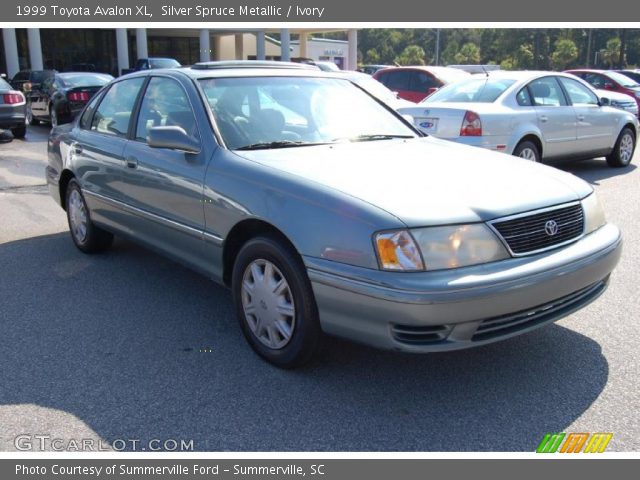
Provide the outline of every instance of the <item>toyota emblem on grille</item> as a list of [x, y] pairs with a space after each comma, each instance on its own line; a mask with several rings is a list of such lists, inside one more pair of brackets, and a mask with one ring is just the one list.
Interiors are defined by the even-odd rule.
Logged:
[[548, 236], [553, 236], [557, 234], [558, 232], [558, 225], [556, 221], [554, 220], [548, 220], [545, 224], [545, 231]]

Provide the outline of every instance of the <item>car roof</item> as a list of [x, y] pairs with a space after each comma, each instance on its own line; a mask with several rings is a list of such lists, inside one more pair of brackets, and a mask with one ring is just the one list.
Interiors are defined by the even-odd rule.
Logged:
[[185, 75], [193, 79], [210, 78], [271, 76], [297, 76], [318, 77], [337, 78], [336, 76], [323, 71], [312, 65], [288, 62], [266, 61], [222, 61], [218, 62], [203, 62], [187, 67], [179, 68], [146, 70], [127, 74], [126, 78], [161, 74], [165, 74], [174, 76]]

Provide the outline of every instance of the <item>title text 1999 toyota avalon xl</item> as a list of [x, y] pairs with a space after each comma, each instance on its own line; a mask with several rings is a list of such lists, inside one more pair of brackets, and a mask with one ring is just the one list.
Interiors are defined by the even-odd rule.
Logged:
[[53, 129], [49, 141], [49, 163], [46, 174], [51, 194], [66, 209], [73, 241], [82, 252], [96, 252], [109, 247], [114, 234], [129, 237], [231, 286], [242, 331], [255, 352], [280, 367], [294, 367], [307, 361], [317, 348], [323, 332], [379, 347], [412, 352], [428, 352], [471, 347], [514, 336], [561, 318], [593, 301], [605, 288], [621, 252], [621, 235], [615, 226], [607, 224], [593, 189], [580, 179], [554, 168], [421, 135], [406, 120], [340, 75], [287, 64], [206, 63], [189, 68], [140, 72], [115, 79], [92, 99], [74, 123]]

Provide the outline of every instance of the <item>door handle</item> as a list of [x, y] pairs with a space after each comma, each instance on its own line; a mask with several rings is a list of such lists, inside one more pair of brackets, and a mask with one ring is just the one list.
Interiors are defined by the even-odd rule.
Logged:
[[134, 157], [127, 157], [125, 161], [126, 161], [126, 166], [133, 169], [137, 168], [138, 164], [138, 160]]
[[539, 118], [540, 121], [543, 122], [543, 123], [548, 121], [548, 117], [545, 115], [541, 115]]
[[83, 150], [82, 146], [76, 143], [77, 144], [73, 144], [72, 148], [72, 152], [75, 154], [81, 154]]
[[578, 115], [577, 117], [578, 121], [582, 121], [580, 122], [584, 121], [585, 117], [584, 115]]

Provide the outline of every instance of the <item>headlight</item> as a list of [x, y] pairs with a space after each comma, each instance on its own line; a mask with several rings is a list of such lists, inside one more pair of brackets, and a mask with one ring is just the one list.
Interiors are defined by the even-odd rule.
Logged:
[[411, 232], [419, 247], [427, 270], [449, 269], [491, 262], [506, 259], [510, 257], [505, 247], [492, 231], [485, 224], [469, 224], [438, 227], [429, 227], [418, 229], [413, 229]]
[[606, 221], [604, 211], [599, 201], [595, 192], [594, 192], [581, 201], [584, 214], [585, 230], [585, 234], [588, 234], [605, 225]]
[[405, 230], [388, 232], [382, 232], [375, 235], [375, 245], [377, 250], [380, 267], [386, 270], [394, 270], [409, 271], [424, 270], [424, 265], [418, 249], [414, 240], [409, 232]]

